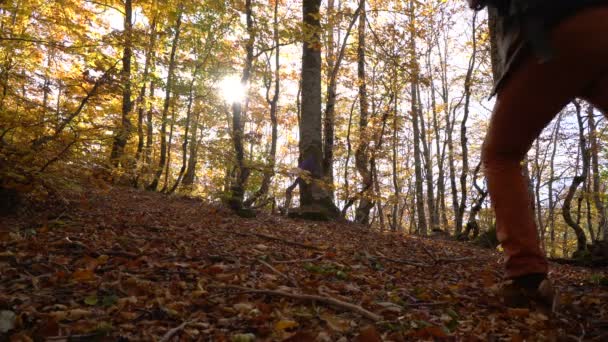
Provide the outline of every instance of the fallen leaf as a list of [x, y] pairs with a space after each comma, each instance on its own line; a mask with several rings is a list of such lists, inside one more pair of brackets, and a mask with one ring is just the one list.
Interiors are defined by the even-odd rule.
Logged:
[[374, 325], [367, 325], [361, 329], [359, 333], [354, 340], [354, 342], [382, 342], [382, 339], [380, 335], [377, 331]]
[[88, 281], [95, 280], [95, 275], [92, 269], [81, 269], [76, 271], [72, 274], [72, 279], [76, 281]]
[[0, 312], [0, 333], [6, 333], [11, 330], [15, 328], [17, 315], [12, 311], [7, 310], [3, 310], [1, 311]]
[[507, 311], [508, 316], [513, 317], [526, 317], [529, 315], [530, 311], [529, 309], [523, 308], [509, 308]]
[[333, 330], [339, 332], [344, 332], [348, 330], [350, 326], [349, 321], [340, 318], [334, 315], [327, 312], [326, 312], [324, 313], [323, 313], [319, 316], [322, 320], [326, 322], [329, 327]]
[[288, 320], [279, 320], [275, 325], [274, 329], [277, 331], [282, 331], [288, 329], [293, 328], [298, 326], [298, 323], [296, 321]]

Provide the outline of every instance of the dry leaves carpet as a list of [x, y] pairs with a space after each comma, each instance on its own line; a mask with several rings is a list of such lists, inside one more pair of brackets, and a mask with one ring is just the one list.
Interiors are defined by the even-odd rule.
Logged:
[[111, 188], [66, 198], [69, 204], [61, 212], [41, 211], [10, 218], [0, 218], [0, 341], [381, 341], [448, 340], [484, 341], [563, 340], [608, 341], [608, 291], [606, 270], [553, 265], [552, 276], [560, 293], [560, 308], [554, 315], [505, 308], [495, 293], [501, 281], [500, 254], [453, 241], [417, 238], [369, 231], [355, 224], [308, 222], [261, 214], [252, 219], [239, 218], [227, 210], [196, 200], [120, 188]]

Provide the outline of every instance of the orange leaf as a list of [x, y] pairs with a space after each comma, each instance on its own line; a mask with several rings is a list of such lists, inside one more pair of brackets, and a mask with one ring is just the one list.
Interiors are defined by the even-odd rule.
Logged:
[[72, 274], [72, 276], [73, 280], [78, 281], [88, 281], [95, 280], [95, 276], [93, 270], [89, 269], [80, 269], [76, 271]]

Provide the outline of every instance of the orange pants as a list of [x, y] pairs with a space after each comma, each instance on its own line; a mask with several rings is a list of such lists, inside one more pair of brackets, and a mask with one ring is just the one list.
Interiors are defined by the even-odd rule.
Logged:
[[488, 188], [496, 217], [497, 236], [506, 254], [506, 277], [511, 278], [534, 273], [547, 273], [548, 267], [545, 255], [541, 249], [526, 181], [522, 173], [521, 162], [533, 143], [547, 124], [571, 101], [577, 97], [587, 100], [606, 114], [608, 110], [608, 37], [608, 7], [604, 6], [584, 10], [558, 24], [550, 34], [556, 56], [548, 62], [540, 64], [534, 56], [527, 54], [511, 72], [499, 91], [482, 151], [482, 159], [488, 183]]

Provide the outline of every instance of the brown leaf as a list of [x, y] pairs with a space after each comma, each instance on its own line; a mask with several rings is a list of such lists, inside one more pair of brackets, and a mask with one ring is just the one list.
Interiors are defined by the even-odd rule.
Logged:
[[382, 339], [380, 335], [377, 331], [374, 325], [367, 325], [361, 329], [359, 333], [356, 337], [354, 341], [355, 342], [382, 342]]
[[288, 338], [283, 340], [283, 342], [306, 342], [315, 341], [316, 337], [313, 333], [304, 331], [299, 331], [294, 335]]

